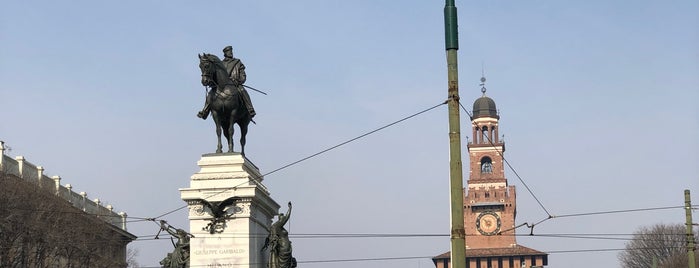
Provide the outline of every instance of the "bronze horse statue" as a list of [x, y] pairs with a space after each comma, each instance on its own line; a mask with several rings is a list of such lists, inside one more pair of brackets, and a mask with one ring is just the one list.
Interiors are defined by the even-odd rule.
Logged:
[[215, 123], [218, 140], [216, 153], [222, 153], [221, 133], [222, 131], [228, 142], [228, 152], [233, 152], [234, 143], [233, 138], [235, 123], [239, 126], [241, 134], [240, 142], [241, 146], [241, 155], [245, 154], [244, 149], [246, 142], [246, 137], [249, 123], [253, 120], [242, 99], [242, 95], [238, 87], [242, 87], [242, 85], [235, 85], [228, 75], [223, 63], [216, 55], [205, 53], [199, 56], [200, 62], [199, 66], [201, 70], [201, 83], [206, 87], [210, 87], [214, 94], [207, 94], [207, 100], [211, 109], [211, 114]]

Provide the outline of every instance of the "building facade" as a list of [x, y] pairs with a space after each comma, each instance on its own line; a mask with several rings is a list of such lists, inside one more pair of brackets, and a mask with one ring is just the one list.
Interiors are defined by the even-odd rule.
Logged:
[[70, 184], [60, 185], [61, 178], [57, 176], [48, 177], [44, 173], [44, 168], [31, 163], [21, 156], [13, 158], [5, 154], [4, 144], [0, 140], [0, 201], [0, 215], [7, 215], [0, 219], [0, 261], [0, 267], [126, 267], [127, 244], [137, 238], [126, 230], [126, 213], [114, 211], [111, 205], [104, 206], [99, 199], [90, 200], [85, 192], [75, 193]]
[[[483, 96], [474, 101], [471, 120], [472, 132], [472, 140], [468, 144], [469, 164], [470, 170], [467, 185], [464, 190], [464, 222], [466, 238], [466, 268], [501, 268], [542, 267], [548, 264], [547, 254], [517, 244], [515, 235], [516, 201], [516, 193], [515, 186], [509, 185], [505, 175], [505, 165], [504, 161], [505, 143], [499, 135], [499, 121], [500, 117], [494, 100], [486, 96], [486, 89], [482, 87]], [[450, 252], [432, 258], [437, 268], [449, 268]], [[480, 80], [485, 83], [485, 77]]]

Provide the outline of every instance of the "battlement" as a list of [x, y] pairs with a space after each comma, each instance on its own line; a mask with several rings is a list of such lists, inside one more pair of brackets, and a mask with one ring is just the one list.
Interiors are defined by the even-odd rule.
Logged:
[[61, 185], [61, 176], [45, 176], [43, 167], [34, 165], [21, 156], [13, 158], [5, 154], [4, 142], [0, 141], [0, 173], [10, 174], [34, 183], [41, 189], [48, 191], [65, 200], [75, 207], [91, 215], [93, 215], [125, 231], [126, 231], [126, 222], [127, 214], [123, 212], [115, 213], [112, 205], [103, 206], [99, 199], [90, 200], [85, 192], [78, 193], [73, 191], [71, 184]]
[[497, 186], [496, 184], [480, 184], [482, 185], [475, 186], [469, 185], [468, 189], [464, 189], [464, 204], [467, 208], [471, 205], [481, 203], [501, 203], [507, 206], [512, 206], [515, 204], [516, 196], [515, 186], [513, 185], [506, 186], [506, 185]]

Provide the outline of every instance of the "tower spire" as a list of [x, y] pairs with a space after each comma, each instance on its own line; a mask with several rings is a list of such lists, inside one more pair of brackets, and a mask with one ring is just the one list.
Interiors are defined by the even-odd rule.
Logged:
[[485, 86], [485, 83], [486, 79], [484, 73], [484, 62], [482, 62], [482, 77], [480, 78], [480, 82], [482, 83], [478, 84], [481, 86], [481, 91], [483, 94], [484, 97], [487, 90]]

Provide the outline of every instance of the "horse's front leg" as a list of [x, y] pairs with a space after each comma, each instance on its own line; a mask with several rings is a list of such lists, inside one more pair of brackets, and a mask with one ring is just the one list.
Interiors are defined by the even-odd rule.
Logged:
[[233, 151], [234, 145], [234, 133], [235, 117], [233, 117], [234, 112], [231, 113], [231, 114], [229, 127], [228, 125], [227, 127], [229, 128], [229, 133], [230, 135], [228, 140], [229, 150], [228, 152], [235, 152]]
[[215, 123], [217, 138], [217, 146], [216, 153], [222, 153], [222, 149], [221, 136], [222, 130], [217, 113], [212, 109], [211, 112], [213, 119]]
[[[246, 142], [246, 136], [248, 131], [248, 127], [249, 121], [247, 122], [243, 122], [239, 123], [239, 125], [241, 132], [240, 145], [241, 143], [241, 153], [244, 157], [245, 153], [244, 150]], [[245, 119], [240, 120], [243, 121], [245, 121]]]

